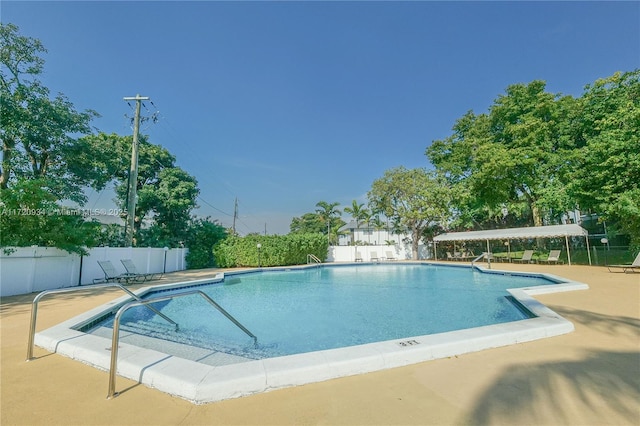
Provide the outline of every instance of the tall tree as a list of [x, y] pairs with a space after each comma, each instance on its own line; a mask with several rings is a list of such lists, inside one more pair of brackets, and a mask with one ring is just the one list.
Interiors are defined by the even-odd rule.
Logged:
[[306, 213], [300, 217], [294, 217], [290, 225], [290, 232], [294, 234], [299, 234], [320, 233], [324, 235], [330, 234], [328, 238], [329, 243], [337, 241], [337, 231], [344, 225], [344, 221], [340, 218], [341, 212], [337, 207], [340, 203], [329, 203], [325, 201], [321, 201], [315, 204], [317, 208], [314, 212]]
[[433, 172], [429, 172], [422, 168], [408, 169], [400, 167], [386, 171], [382, 178], [375, 180], [368, 195], [371, 204], [377, 210], [383, 211], [386, 216], [403, 228], [410, 230], [412, 242], [412, 256], [413, 260], [418, 260], [418, 249], [421, 238], [429, 227], [448, 222], [452, 214], [451, 202], [453, 195], [453, 191], [448, 182], [442, 177]]
[[[369, 216], [369, 213], [364, 203], [358, 203], [357, 200], [352, 200], [352, 205], [344, 208], [344, 212], [349, 213], [356, 222], [356, 229], [360, 229], [360, 224], [365, 222]], [[356, 243], [354, 234], [352, 237], [352, 243], [354, 244]]]
[[5, 246], [20, 246], [37, 244], [57, 247], [68, 251], [81, 253], [85, 251], [84, 247], [92, 244], [97, 231], [95, 224], [86, 223], [83, 216], [61, 206], [62, 201], [71, 200], [81, 204], [87, 200], [83, 190], [87, 185], [99, 189], [101, 184], [81, 171], [68, 166], [73, 160], [69, 153], [77, 144], [76, 135], [90, 133], [90, 120], [98, 114], [92, 111], [78, 112], [62, 93], [50, 98], [49, 89], [43, 86], [38, 79], [44, 68], [44, 60], [41, 55], [47, 51], [39, 40], [21, 35], [14, 24], [0, 24], [0, 137], [2, 144], [2, 160], [0, 164], [0, 204], [2, 208], [0, 245]]
[[44, 60], [39, 56], [46, 51], [38, 40], [19, 35], [17, 26], [10, 24], [0, 24], [0, 60], [2, 64], [0, 68], [0, 119], [2, 123], [0, 130], [3, 154], [0, 177], [0, 189], [6, 189], [19, 179], [37, 179], [45, 185], [48, 192], [55, 196], [57, 200], [69, 199], [81, 203], [87, 200], [82, 190], [88, 185], [99, 187], [98, 183], [81, 173], [68, 167], [69, 151], [73, 149], [76, 142], [75, 135], [91, 133], [90, 121], [98, 114], [92, 111], [77, 112], [73, 105], [63, 94], [58, 94], [51, 100], [48, 88], [42, 86], [38, 79], [43, 70]]
[[380, 218], [379, 214], [376, 214], [371, 220], [371, 222], [378, 233], [377, 245], [378, 244], [382, 244], [382, 242], [380, 236], [380, 231], [386, 228], [387, 224]]
[[426, 154], [432, 163], [455, 183], [463, 182], [468, 191], [484, 205], [498, 209], [505, 204], [518, 204], [524, 201], [529, 207], [534, 226], [542, 225], [545, 218], [550, 219], [557, 218], [568, 209], [573, 207], [560, 173], [566, 154], [573, 148], [571, 139], [564, 132], [568, 129], [563, 125], [572, 110], [574, 99], [545, 92], [545, 82], [534, 81], [528, 85], [520, 84], [509, 86], [505, 94], [497, 97], [488, 114], [475, 115], [471, 111], [456, 122], [453, 135], [443, 140], [436, 141], [427, 149]]
[[344, 223], [340, 218], [342, 212], [336, 208], [339, 204], [338, 202], [330, 203], [325, 201], [316, 202], [316, 213], [320, 221], [324, 223], [327, 229], [328, 241], [329, 244], [333, 243], [337, 243], [337, 231]]
[[[196, 206], [196, 200], [199, 193], [196, 179], [174, 164], [176, 159], [169, 151], [158, 145], [151, 144], [146, 136], [141, 135], [139, 142], [139, 161], [137, 185], [137, 201], [135, 215], [136, 245], [175, 246], [186, 239], [191, 213]], [[76, 160], [77, 166], [97, 175], [109, 176], [114, 181], [118, 204], [126, 210], [129, 172], [129, 162], [132, 137], [100, 133], [84, 137], [80, 141], [80, 151], [94, 153], [91, 157]]]
[[602, 220], [615, 220], [623, 233], [629, 233], [635, 246], [640, 247], [640, 69], [631, 72], [617, 73], [607, 78], [597, 80], [594, 84], [586, 86], [575, 115], [577, 126], [575, 136], [578, 147], [572, 158], [568, 175], [571, 193], [577, 200], [581, 209], [587, 209], [600, 214]]

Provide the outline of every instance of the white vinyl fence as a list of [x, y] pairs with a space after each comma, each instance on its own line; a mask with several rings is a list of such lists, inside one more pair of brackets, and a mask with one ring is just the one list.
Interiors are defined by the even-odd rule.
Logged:
[[[101, 247], [90, 249], [87, 256], [72, 254], [55, 248], [35, 247], [15, 247], [9, 255], [0, 250], [0, 297], [37, 292], [50, 289], [92, 284], [94, 280], [104, 278], [104, 274], [96, 261], [110, 260], [119, 273], [126, 272], [120, 259], [131, 259], [140, 273], [172, 272], [186, 269], [185, 259], [188, 249], [184, 248], [164, 250], [163, 248], [123, 248]], [[374, 252], [380, 260], [386, 259], [389, 251], [396, 260], [408, 260], [412, 258], [410, 245], [399, 244], [393, 245], [345, 246], [329, 246], [327, 262], [355, 262], [355, 252], [359, 252], [364, 262], [370, 261]], [[419, 245], [419, 259], [427, 259], [431, 257], [429, 247]]]
[[149, 273], [172, 272], [186, 269], [186, 263], [185, 259], [188, 249], [184, 248], [170, 249], [166, 251], [162, 248], [121, 248], [101, 247], [90, 249], [88, 256], [80, 256], [76, 254], [71, 254], [55, 248], [37, 247], [15, 247], [9, 255], [0, 250], [0, 297], [37, 292], [50, 289], [92, 284], [95, 279], [104, 278], [104, 274], [96, 261], [109, 260], [120, 273], [126, 272], [120, 259], [131, 259], [140, 273]]

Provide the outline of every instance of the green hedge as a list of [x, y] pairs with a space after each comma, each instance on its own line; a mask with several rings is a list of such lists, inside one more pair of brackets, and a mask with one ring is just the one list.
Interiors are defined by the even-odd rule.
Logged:
[[[251, 235], [244, 237], [230, 236], [214, 246], [213, 251], [217, 267], [244, 267], [297, 265], [307, 263], [307, 254], [313, 254], [324, 262], [328, 252], [328, 245], [327, 236], [320, 234], [289, 234], [287, 235], [273, 235], [269, 236]], [[261, 248], [256, 248], [259, 243]]]

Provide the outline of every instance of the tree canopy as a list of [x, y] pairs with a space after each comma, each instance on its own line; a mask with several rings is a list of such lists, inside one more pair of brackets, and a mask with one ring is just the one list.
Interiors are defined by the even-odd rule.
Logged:
[[306, 213], [299, 217], [294, 217], [290, 225], [290, 232], [293, 234], [305, 234], [318, 233], [328, 235], [329, 242], [337, 243], [338, 230], [346, 223], [340, 217], [342, 213], [337, 207], [340, 204], [336, 202], [330, 203], [323, 201], [319, 201], [316, 205], [317, 209], [313, 212]]
[[575, 209], [599, 214], [601, 220], [613, 220], [621, 231], [630, 235], [636, 245], [640, 245], [640, 71], [618, 73], [587, 86], [580, 99], [546, 92], [544, 81], [510, 85], [484, 115], [469, 112], [455, 122], [452, 136], [434, 142], [426, 150], [427, 157], [458, 189], [455, 203], [458, 215], [458, 227], [470, 227], [539, 225], [559, 222], [565, 213]]
[[633, 72], [617, 73], [608, 78], [598, 80], [592, 85], [588, 85], [578, 104], [576, 115], [579, 119], [576, 134], [576, 149], [572, 157], [571, 169], [567, 171], [567, 179], [570, 193], [580, 208], [599, 213], [604, 220], [614, 220], [620, 230], [632, 236], [636, 245], [640, 247], [640, 69]]
[[17, 26], [10, 24], [0, 24], [0, 59], [2, 63], [0, 70], [0, 133], [3, 154], [0, 177], [0, 189], [7, 189], [14, 183], [22, 179], [37, 179], [47, 187], [48, 191], [58, 199], [69, 199], [80, 203], [87, 200], [82, 190], [86, 186], [100, 187], [91, 177], [69, 166], [69, 151], [73, 150], [76, 142], [75, 135], [91, 133], [90, 122], [98, 114], [89, 110], [82, 112], [76, 111], [73, 105], [62, 93], [51, 99], [49, 89], [43, 86], [38, 79], [43, 70], [44, 61], [39, 55], [47, 51], [38, 40], [18, 35]]
[[[175, 164], [176, 158], [163, 147], [149, 143], [146, 136], [142, 135], [139, 139], [139, 146], [137, 192], [138, 198], [135, 215], [135, 239], [137, 245], [169, 246], [174, 247], [186, 241], [192, 211], [195, 207], [198, 194], [197, 180]], [[79, 151], [94, 153], [83, 162], [76, 160], [84, 169], [108, 179], [114, 182], [118, 205], [125, 211], [127, 204], [127, 198], [129, 171], [129, 159], [132, 141], [132, 136], [99, 133], [81, 138], [79, 142]]]
[[0, 138], [2, 142], [2, 160], [0, 164], [0, 199], [2, 210], [0, 221], [3, 230], [0, 243], [4, 247], [12, 245], [20, 246], [38, 244], [57, 247], [74, 252], [84, 252], [84, 246], [91, 245], [96, 238], [97, 226], [85, 222], [83, 217], [63, 208], [59, 201], [69, 200], [79, 203], [86, 202], [84, 187], [91, 186], [98, 189], [101, 183], [93, 180], [91, 176], [71, 167], [69, 152], [75, 148], [76, 136], [91, 133], [90, 122], [97, 114], [93, 111], [78, 112], [62, 93], [52, 98], [48, 89], [41, 84], [37, 77], [43, 72], [44, 60], [41, 56], [46, 50], [39, 40], [19, 35], [17, 26], [10, 24], [0, 24], [0, 123]]
[[418, 257], [418, 246], [424, 232], [431, 226], [449, 222], [453, 209], [451, 202], [453, 198], [453, 189], [443, 177], [433, 172], [429, 172], [423, 168], [407, 169], [402, 166], [386, 171], [382, 178], [375, 180], [368, 194], [369, 201], [375, 210], [382, 212], [397, 225], [411, 232], [412, 248], [412, 256], [415, 261]]
[[571, 143], [564, 135], [564, 117], [567, 113], [565, 106], [571, 104], [570, 100], [545, 92], [545, 82], [535, 81], [527, 85], [520, 84], [509, 86], [505, 94], [498, 97], [487, 114], [474, 115], [471, 111], [455, 123], [453, 135], [443, 140], [434, 141], [426, 153], [431, 162], [454, 182], [462, 185], [485, 206], [493, 210], [501, 209], [508, 204], [526, 204], [531, 215], [533, 225], [540, 226], [546, 217], [557, 216], [570, 208], [570, 200], [565, 195], [567, 191], [558, 174], [563, 162], [562, 158], [571, 147]]

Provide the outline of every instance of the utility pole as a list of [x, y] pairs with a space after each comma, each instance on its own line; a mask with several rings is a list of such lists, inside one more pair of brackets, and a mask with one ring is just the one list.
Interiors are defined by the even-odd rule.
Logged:
[[235, 201], [234, 207], [233, 226], [232, 228], [234, 236], [236, 233], [236, 219], [238, 216], [238, 201], [236, 196]]
[[138, 165], [138, 140], [140, 116], [141, 101], [145, 100], [149, 100], [149, 97], [143, 97], [138, 94], [134, 97], [124, 97], [124, 101], [136, 100], [134, 123], [132, 151], [129, 178], [127, 208], [127, 220], [125, 245], [129, 247], [133, 245], [135, 211], [136, 205], [136, 200]]

